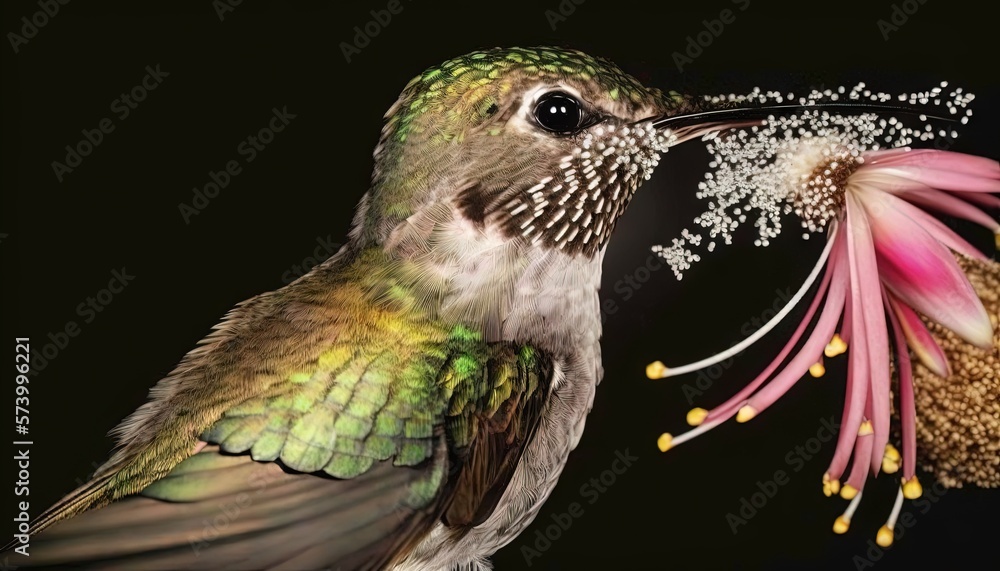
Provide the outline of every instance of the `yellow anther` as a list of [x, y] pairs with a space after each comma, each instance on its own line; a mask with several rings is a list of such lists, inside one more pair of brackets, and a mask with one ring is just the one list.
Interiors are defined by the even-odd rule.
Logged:
[[897, 462], [901, 460], [901, 455], [897, 449], [890, 443], [886, 445], [885, 452], [884, 454], [886, 458], [889, 458]]
[[845, 341], [837, 334], [835, 334], [824, 350], [824, 355], [829, 358], [831, 358], [844, 353], [848, 347]]
[[809, 367], [809, 373], [815, 378], [821, 377], [825, 374], [826, 370], [824, 365], [822, 362], [818, 362]]
[[858, 432], [858, 436], [864, 436], [873, 434], [873, 427], [870, 421], [866, 420], [861, 423]]
[[837, 517], [834, 523], [833, 528], [834, 533], [839, 534], [843, 534], [847, 532], [850, 526], [850, 519], [842, 515]]
[[995, 236], [995, 246], [999, 251], [1000, 249], [1000, 231], [996, 231]]
[[658, 438], [657, 443], [658, 447], [661, 452], [665, 452], [669, 450], [672, 446], [673, 438], [671, 434], [667, 433], [664, 433]]
[[888, 474], [893, 474], [899, 471], [900, 465], [899, 463], [890, 459], [886, 457], [883, 457], [882, 462], [881, 469], [883, 473]]
[[894, 538], [894, 534], [893, 530], [886, 525], [883, 525], [877, 532], [876, 542], [879, 546], [884, 547], [888, 547], [892, 545]]
[[699, 426], [704, 421], [708, 414], [708, 412], [706, 409], [698, 407], [690, 410], [687, 414], [686, 419], [688, 424], [692, 426]]
[[740, 423], [746, 422], [752, 419], [757, 415], [757, 411], [753, 407], [746, 405], [739, 409], [736, 416], [736, 421]]
[[900, 466], [901, 455], [893, 445], [887, 443], [882, 461], [882, 471], [887, 474], [894, 474], [899, 470]]
[[831, 480], [828, 474], [824, 474], [823, 481], [823, 492], [825, 496], [830, 497], [835, 494], [839, 493], [841, 488], [839, 480], [835, 479]]
[[859, 490], [846, 482], [842, 487], [840, 491], [840, 496], [844, 499], [851, 500], [858, 494]]
[[663, 362], [659, 361], [654, 362], [649, 364], [646, 368], [646, 374], [648, 378], [653, 379], [659, 379], [664, 378], [666, 373], [668, 369]]
[[903, 485], [903, 494], [905, 498], [912, 500], [919, 498], [922, 494], [922, 487], [916, 475], [915, 475], [909, 480], [904, 480]]

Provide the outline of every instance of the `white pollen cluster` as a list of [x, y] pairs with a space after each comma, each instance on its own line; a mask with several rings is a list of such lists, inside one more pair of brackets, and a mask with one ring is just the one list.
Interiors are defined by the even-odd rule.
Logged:
[[[678, 280], [701, 256], [698, 252], [706, 234], [709, 239], [703, 250], [713, 251], [717, 243], [731, 244], [738, 227], [751, 222], [756, 228], [755, 246], [766, 246], [782, 231], [782, 217], [794, 213], [800, 218], [805, 240], [812, 233], [824, 231], [830, 221], [842, 215], [846, 179], [863, 161], [862, 153], [883, 148], [904, 147], [938, 138], [955, 138], [958, 134], [953, 130], [935, 129], [933, 124], [951, 121], [966, 123], [973, 112], [967, 108], [975, 96], [957, 87], [946, 94], [947, 81], [925, 92], [892, 95], [867, 89], [863, 82], [854, 87], [814, 91], [803, 97], [755, 88], [748, 94], [705, 97], [711, 105], [745, 104], [749, 107], [789, 104], [802, 106], [794, 115], [772, 115], [754, 126], [723, 127], [702, 137], [712, 158], [696, 196], [707, 203], [707, 209], [694, 219], [695, 229], [686, 229], [668, 245], [656, 245], [651, 249], [670, 266]], [[822, 106], [833, 103], [841, 105], [856, 103], [862, 111], [857, 114], [828, 112]], [[929, 106], [926, 114], [899, 113], [899, 106]], [[885, 112], [871, 109], [885, 106]]]

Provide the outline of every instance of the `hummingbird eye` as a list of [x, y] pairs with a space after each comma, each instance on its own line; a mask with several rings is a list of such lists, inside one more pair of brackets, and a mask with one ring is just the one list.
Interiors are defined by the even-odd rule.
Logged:
[[551, 92], [545, 94], [538, 100], [534, 109], [534, 117], [538, 124], [546, 130], [559, 134], [569, 134], [577, 131], [581, 127], [584, 114], [580, 103], [574, 97], [562, 92]]

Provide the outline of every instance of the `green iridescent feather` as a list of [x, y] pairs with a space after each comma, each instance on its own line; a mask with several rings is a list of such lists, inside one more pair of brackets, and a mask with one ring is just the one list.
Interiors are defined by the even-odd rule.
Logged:
[[[311, 368], [288, 374], [284, 383], [272, 386], [263, 394], [229, 408], [201, 437], [202, 441], [219, 444], [221, 451], [232, 454], [249, 453], [256, 461], [280, 461], [291, 470], [308, 473], [321, 471], [336, 478], [352, 478], [364, 474], [375, 462], [390, 460], [397, 466], [417, 466], [433, 456], [436, 429], [441, 426], [456, 454], [473, 443], [482, 421], [490, 420], [512, 397], [528, 401], [540, 387], [540, 362], [533, 348], [505, 343], [485, 343], [479, 333], [461, 325], [448, 328], [427, 323], [411, 323], [404, 313], [374, 322], [363, 339], [341, 336], [322, 353]], [[198, 493], [185, 487], [183, 475], [193, 469], [189, 463], [205, 461], [196, 456], [180, 464], [171, 474], [146, 488], [144, 495], [180, 502]], [[427, 502], [440, 490], [428, 488], [420, 499]]]

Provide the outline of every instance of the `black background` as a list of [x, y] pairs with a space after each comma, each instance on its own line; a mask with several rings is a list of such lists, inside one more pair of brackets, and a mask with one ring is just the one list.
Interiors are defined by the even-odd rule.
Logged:
[[[729, 1], [641, 4], [587, 0], [553, 28], [544, 12], [559, 9], [559, 1], [444, 4], [403, 0], [403, 10], [348, 64], [340, 48], [387, 2], [375, 0], [325, 8], [289, 2], [274, 8], [246, 1], [220, 20], [211, 2], [86, 3], [68, 3], [16, 55], [7, 42], [0, 49], [3, 60], [3, 204], [0, 220], [5, 338], [30, 335], [34, 351], [72, 319], [82, 330], [31, 382], [31, 508], [34, 515], [75, 486], [112, 447], [104, 433], [144, 401], [147, 391], [234, 303], [284, 284], [291, 268], [311, 256], [319, 238], [343, 242], [355, 204], [366, 188], [383, 114], [412, 75], [443, 60], [481, 47], [550, 44], [568, 46], [610, 58], [648, 84], [696, 94], [850, 85], [862, 79], [875, 90], [928, 89], [944, 79], [978, 94], [973, 121], [953, 148], [997, 159], [1000, 98], [994, 58], [997, 52], [995, 21], [974, 2], [928, 0], [885, 40], [876, 23], [893, 15], [893, 2], [795, 4], [794, 8], [753, 0], [745, 12]], [[820, 479], [834, 450], [831, 442], [795, 473], [784, 458], [818, 432], [823, 418], [840, 417], [844, 384], [843, 363], [832, 363], [824, 380], [805, 379], [765, 414], [746, 425], [728, 424], [664, 456], [654, 444], [662, 430], [683, 431], [688, 377], [656, 382], [645, 379], [643, 369], [650, 360], [690, 361], [740, 340], [742, 326], [774, 303], [777, 290], [796, 289], [817, 255], [821, 240], [802, 243], [791, 229], [766, 250], [743, 244], [719, 250], [678, 281], [664, 268], [630, 294], [622, 279], [646, 263], [651, 245], [670, 241], [702, 209], [692, 195], [705, 167], [702, 146], [697, 142], [671, 151], [619, 225], [606, 257], [603, 293], [618, 309], [606, 317], [604, 351], [605, 375], [583, 439], [535, 524], [493, 559], [498, 569], [525, 568], [524, 548], [574, 502], [583, 504], [583, 514], [530, 564], [544, 570], [592, 566], [771, 569], [858, 567], [891, 506], [896, 482], [883, 476], [870, 486], [847, 536], [835, 536], [829, 528], [847, 502], [820, 494]], [[994, 561], [1000, 492], [951, 490], [924, 512], [909, 504], [915, 523], [873, 565], [887, 569]], [[744, 355], [693, 404], [710, 406], [726, 399], [766, 363], [780, 334]], [[233, 158], [245, 168], [205, 210], [186, 225], [177, 207]], [[50, 166], [107, 116], [117, 128], [61, 183]], [[734, 535], [725, 517], [782, 468], [791, 480]], [[122, 267], [137, 278], [89, 324], [74, 309]], [[157, 64], [170, 75], [125, 120], [118, 120], [109, 105]], [[274, 106], [297, 116], [251, 164], [237, 152], [237, 144], [267, 124]], [[671, 56], [728, 7], [737, 18], [680, 73]], [[617, 450], [639, 458], [592, 505], [580, 487], [612, 466]], [[38, 7], [33, 1], [5, 1], [2, 33], [17, 32]], [[0, 514], [14, 514], [14, 461], [8, 462], [0, 506]], [[968, 236], [987, 247], [993, 241], [980, 232]]]

